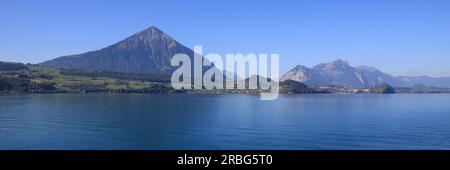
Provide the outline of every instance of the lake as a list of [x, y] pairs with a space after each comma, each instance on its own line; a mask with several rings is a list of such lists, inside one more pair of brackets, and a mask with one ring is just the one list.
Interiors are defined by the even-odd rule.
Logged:
[[450, 149], [450, 94], [315, 94], [283, 96], [273, 101], [260, 101], [259, 96], [245, 95], [201, 95], [179, 94], [92, 94], [0, 94], [0, 149], [101, 149], [213, 149], [286, 149], [290, 150], [307, 149]]

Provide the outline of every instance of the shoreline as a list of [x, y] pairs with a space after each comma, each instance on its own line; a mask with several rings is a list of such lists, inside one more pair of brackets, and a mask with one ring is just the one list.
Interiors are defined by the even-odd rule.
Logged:
[[[237, 94], [244, 95], [258, 95], [261, 93], [253, 92], [192, 92], [188, 91], [182, 92], [131, 92], [115, 92], [99, 91], [96, 91], [92, 92], [5, 92], [0, 92], [0, 95], [5, 95], [12, 94], [10, 95], [19, 94], [186, 94], [207, 95], [233, 95]], [[342, 95], [363, 94], [450, 94], [450, 92], [406, 92], [384, 93], [371, 92], [363, 93], [355, 93], [333, 92], [313, 92], [311, 93], [279, 93], [279, 95], [292, 96], [298, 95], [313, 94], [335, 94]]]

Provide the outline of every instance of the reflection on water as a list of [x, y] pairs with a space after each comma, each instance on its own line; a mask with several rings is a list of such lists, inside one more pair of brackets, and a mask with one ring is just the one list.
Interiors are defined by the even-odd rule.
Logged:
[[340, 95], [320, 94], [289, 96], [282, 96], [276, 101], [261, 101], [258, 96], [234, 95], [185, 95], [125, 94], [22, 94], [18, 95], [0, 95], [0, 149], [450, 149], [450, 94], [444, 94]]

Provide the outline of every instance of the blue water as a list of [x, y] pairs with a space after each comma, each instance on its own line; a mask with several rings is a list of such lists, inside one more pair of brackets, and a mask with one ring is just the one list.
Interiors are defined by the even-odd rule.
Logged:
[[369, 94], [365, 95], [321, 94], [290, 96], [282, 96], [276, 101], [261, 101], [258, 96], [240, 95], [188, 95], [122, 94], [21, 94], [19, 95], [0, 95], [0, 149], [288, 149], [292, 150], [301, 149], [450, 149], [450, 94]]

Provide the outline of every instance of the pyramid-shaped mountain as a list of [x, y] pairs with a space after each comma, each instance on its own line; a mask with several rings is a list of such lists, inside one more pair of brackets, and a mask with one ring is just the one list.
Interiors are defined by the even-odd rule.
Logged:
[[169, 66], [171, 59], [175, 54], [182, 53], [186, 54], [192, 57], [194, 53], [192, 50], [184, 46], [165, 33], [154, 26], [137, 33], [117, 43], [102, 49], [75, 55], [65, 56], [44, 62], [40, 64], [44, 66], [70, 68], [86, 69], [117, 72], [136, 73], [143, 73], [157, 75], [169, 75], [177, 68]]

